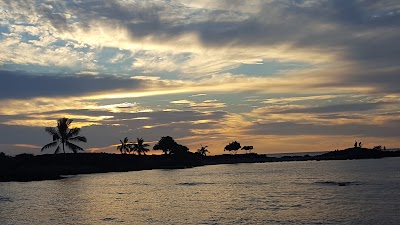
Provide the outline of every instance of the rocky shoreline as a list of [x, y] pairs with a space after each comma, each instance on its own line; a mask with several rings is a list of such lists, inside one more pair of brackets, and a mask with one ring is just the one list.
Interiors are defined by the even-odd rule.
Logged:
[[400, 151], [386, 151], [356, 147], [343, 150], [338, 150], [314, 156], [305, 155], [301, 156], [270, 157], [264, 154], [248, 154], [205, 156], [194, 153], [190, 153], [179, 155], [127, 155], [99, 153], [64, 154], [48, 155], [40, 155], [36, 156], [25, 154], [19, 155], [15, 157], [0, 156], [0, 182], [17, 181], [22, 181], [20, 182], [62, 179], [67, 175], [86, 174], [112, 172], [121, 172], [145, 170], [158, 169], [180, 169], [208, 165], [247, 163], [260, 163], [290, 161], [329, 160], [341, 160], [364, 159], [390, 157], [400, 157]]

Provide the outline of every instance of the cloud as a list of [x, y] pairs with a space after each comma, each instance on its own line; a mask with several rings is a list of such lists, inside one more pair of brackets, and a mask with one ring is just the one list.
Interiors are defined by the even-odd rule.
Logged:
[[170, 103], [175, 104], [190, 104], [194, 102], [187, 100], [173, 100], [175, 101], [171, 101]]
[[0, 70], [0, 99], [15, 98], [21, 99], [22, 98], [47, 97], [77, 96], [104, 91], [111, 91], [121, 89], [134, 89], [141, 85], [141, 80], [121, 78], [110, 76], [93, 76], [53, 75], [37, 75], [24, 72]]
[[300, 123], [288, 122], [266, 123], [258, 123], [248, 128], [247, 135], [288, 135], [292, 136], [301, 135], [336, 135], [340, 136], [345, 135], [352, 136], [375, 137], [389, 137], [393, 138], [398, 137], [398, 133], [395, 133], [400, 121], [392, 121], [391, 123], [384, 125], [358, 124], [338, 124], [332, 125], [314, 124]]
[[[104, 46], [122, 50], [129, 50], [133, 67], [124, 70], [138, 70], [150, 73], [166, 71], [175, 72], [183, 76], [202, 76], [219, 73], [239, 66], [244, 63], [255, 64], [265, 59], [281, 61], [300, 61], [318, 65], [345, 62], [357, 66], [362, 71], [363, 66], [374, 67], [395, 66], [400, 48], [391, 44], [399, 39], [399, 4], [395, 1], [345, 1], [341, 0], [325, 1], [254, 1], [245, 4], [237, 1], [204, 1], [161, 1], [131, 2], [112, 0], [109, 1], [53, 2], [32, 2], [28, 8], [25, 1], [4, 1], [1, 7], [19, 13], [6, 15], [5, 19], [21, 22], [6, 25], [13, 28], [11, 34], [20, 36], [26, 33], [36, 37], [28, 41], [17, 40], [15, 45], [24, 45], [19, 49], [32, 49], [28, 56], [21, 53], [5, 56], [4, 62], [56, 65], [71, 67], [90, 65], [90, 69], [105, 69], [97, 62], [98, 50]], [[75, 45], [88, 45], [85, 50], [80, 51], [62, 46], [52, 46], [61, 41], [68, 41]], [[41, 43], [51, 50], [38, 52], [29, 43], [35, 45]], [[118, 53], [108, 56], [107, 62], [119, 62], [121, 54]], [[41, 60], [35, 60], [34, 55], [42, 54]], [[57, 48], [61, 53], [52, 54]], [[350, 79], [358, 74], [350, 74]]]
[[41, 149], [41, 147], [39, 146], [27, 144], [14, 144], [15, 147], [29, 148], [34, 149]]
[[[269, 104], [288, 104], [296, 102], [296, 103], [301, 102], [313, 101], [320, 100], [329, 100], [341, 97], [340, 95], [320, 95], [318, 96], [310, 96], [292, 97], [288, 97], [270, 98], [265, 100], [262, 102]], [[259, 100], [255, 100], [251, 99], [247, 101], [261, 101]]]
[[188, 97], [196, 97], [205, 96], [208, 94], [201, 93], [199, 94], [195, 94]]
[[170, 103], [180, 105], [184, 105], [186, 109], [187, 108], [193, 108], [191, 109], [201, 108], [205, 109], [210, 108], [222, 108], [226, 107], [226, 104], [221, 102], [218, 102], [218, 100], [205, 100], [201, 102], [197, 102], [186, 100], [175, 100], [170, 102]]
[[336, 104], [324, 106], [314, 107], [307, 107], [288, 109], [277, 112], [275, 113], [326, 113], [347, 112], [356, 112], [367, 111], [382, 108], [380, 107], [384, 104], [380, 103], [360, 103], [356, 104]]

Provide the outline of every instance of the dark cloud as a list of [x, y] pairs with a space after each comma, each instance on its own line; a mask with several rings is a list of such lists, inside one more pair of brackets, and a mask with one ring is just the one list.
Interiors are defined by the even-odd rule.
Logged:
[[291, 106], [280, 108], [282, 107], [269, 107], [258, 109], [255, 112], [260, 116], [265, 116], [269, 114], [290, 114], [295, 113], [314, 114], [318, 114], [317, 116], [321, 117], [325, 115], [329, 117], [333, 117], [336, 115], [343, 115], [347, 118], [354, 116], [355, 115], [345, 115], [345, 113], [352, 113], [350, 112], [360, 113], [368, 111], [376, 110], [384, 108], [386, 106], [392, 105], [396, 104], [392, 102], [362, 102], [356, 103], [332, 104], [326, 104], [319, 106], [312, 105], [314, 106], [292, 107]]
[[[60, 115], [60, 114], [81, 116], [96, 117], [110, 117], [110, 118], [102, 120], [101, 123], [106, 124], [120, 124], [133, 127], [132, 128], [140, 127], [146, 125], [157, 125], [171, 123], [179, 123], [196, 121], [201, 120], [206, 120], [217, 121], [223, 118], [228, 113], [224, 111], [209, 111], [206, 113], [199, 111], [194, 110], [178, 111], [162, 111], [140, 112], [117, 112], [105, 111], [108, 109], [101, 110], [79, 109], [73, 109], [71, 110], [61, 110], [36, 113], [28, 115], [10, 116], [0, 116], [0, 122], [3, 122], [14, 119], [27, 119], [32, 118], [29, 116], [42, 115], [49, 115], [49, 116], [53, 114]], [[88, 121], [86, 120], [74, 120], [77, 121]], [[136, 119], [138, 118], [148, 118], [146, 119]], [[52, 119], [59, 119], [57, 118], [49, 118]]]
[[363, 73], [359, 73], [352, 75], [354, 76], [349, 76], [343, 77], [336, 82], [341, 82], [343, 86], [353, 85], [367, 86], [374, 87], [376, 92], [380, 94], [385, 93], [400, 93], [400, 86], [398, 85], [400, 82], [400, 68], [397, 64], [394, 68], [390, 68], [381, 70], [376, 70], [376, 68], [372, 68], [377, 64], [373, 64], [369, 65], [365, 65], [365, 69], [370, 70]]
[[278, 113], [326, 113], [347, 112], [358, 112], [371, 110], [378, 109], [383, 106], [383, 103], [355, 103], [353, 104], [342, 104], [330, 105], [313, 107], [303, 108], [298, 108], [279, 111]]
[[8, 125], [0, 124], [0, 133], [3, 135], [0, 135], [0, 143], [3, 144], [17, 144], [15, 143], [22, 144], [27, 143], [37, 145], [41, 145], [47, 144], [46, 141], [50, 142], [51, 140], [51, 136], [45, 133], [44, 128], [42, 127], [32, 127], [22, 126]]
[[72, 75], [68, 76], [54, 75], [35, 75], [24, 72], [8, 71], [0, 71], [0, 99], [17, 98], [45, 97], [66, 96], [77, 96], [90, 93], [118, 90], [132, 90], [141, 85], [144, 82], [140, 80], [120, 78], [112, 76], [94, 76], [86, 75], [78, 76]]
[[248, 127], [247, 132], [248, 135], [286, 135], [290, 136], [303, 135], [336, 135], [341, 136], [345, 135], [354, 136], [381, 137], [400, 137], [400, 133], [398, 130], [399, 124], [400, 126], [400, 121], [391, 121], [390, 123], [383, 125], [359, 124], [337, 124], [333, 125], [315, 124], [305, 124], [290, 122], [264, 123], [257, 123], [252, 126]]
[[358, 120], [360, 120], [364, 118], [360, 115], [349, 114], [339, 113], [330, 113], [328, 114], [322, 114], [316, 115], [317, 118], [322, 119], [332, 120], [341, 119]]

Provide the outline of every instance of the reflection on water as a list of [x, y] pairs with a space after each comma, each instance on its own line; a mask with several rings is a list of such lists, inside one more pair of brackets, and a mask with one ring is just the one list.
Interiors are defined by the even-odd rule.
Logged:
[[311, 162], [291, 162], [256, 164], [221, 165], [179, 170], [159, 170], [72, 176], [63, 180], [22, 183], [15, 182], [0, 183], [0, 224], [7, 224], [400, 224], [400, 217], [397, 211], [400, 207], [400, 158], [388, 158], [375, 160], [329, 161]]

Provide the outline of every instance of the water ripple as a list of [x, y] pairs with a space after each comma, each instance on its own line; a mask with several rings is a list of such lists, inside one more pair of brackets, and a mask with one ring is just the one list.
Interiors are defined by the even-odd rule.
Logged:
[[357, 182], [345, 182], [329, 181], [317, 181], [319, 182], [315, 182], [315, 184], [329, 186], [348, 186], [361, 185], [361, 183]]
[[4, 197], [0, 197], [0, 202], [14, 202], [10, 199], [12, 198]]
[[123, 223], [124, 221], [123, 220], [119, 220], [116, 218], [111, 217], [107, 217], [100, 220], [107, 222], [108, 222]]
[[182, 183], [178, 183], [175, 185], [182, 186], [190, 186], [205, 185], [212, 185], [216, 183], [197, 182], [184, 182]]

